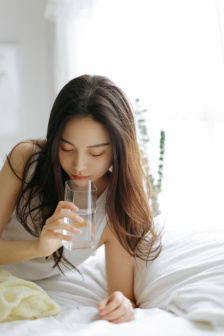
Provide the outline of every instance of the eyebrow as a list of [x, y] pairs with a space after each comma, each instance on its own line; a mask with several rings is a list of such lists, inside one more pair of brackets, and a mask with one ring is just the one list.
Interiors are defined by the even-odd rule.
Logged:
[[[100, 143], [102, 144], [97, 144], [89, 146], [86, 147], [88, 148], [93, 148], [105, 146], [107, 146], [111, 143]], [[74, 146], [74, 144], [63, 138], [61, 138], [61, 141], [69, 144]]]

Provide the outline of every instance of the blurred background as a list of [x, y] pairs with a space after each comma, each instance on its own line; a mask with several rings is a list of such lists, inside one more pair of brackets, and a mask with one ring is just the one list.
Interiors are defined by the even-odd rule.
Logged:
[[123, 89], [135, 109], [135, 99], [139, 99], [140, 109], [146, 109], [145, 118], [150, 140], [147, 145], [146, 154], [149, 160], [151, 173], [157, 179], [160, 151], [160, 131], [164, 130], [166, 139], [163, 166], [162, 189], [158, 196], [159, 206], [168, 229], [202, 230], [219, 229], [224, 227], [223, 203], [224, 175], [224, 0], [47, 0], [0, 0], [0, 165], [1, 167], [9, 150], [19, 141], [31, 138], [45, 138], [50, 110], [56, 95], [67, 81], [81, 74], [98, 74], [107, 76]]

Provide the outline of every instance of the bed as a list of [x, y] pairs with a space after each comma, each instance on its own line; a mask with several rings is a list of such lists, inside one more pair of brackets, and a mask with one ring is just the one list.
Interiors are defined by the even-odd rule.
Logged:
[[224, 335], [224, 230], [202, 232], [165, 232], [163, 239], [163, 248], [161, 254], [156, 260], [145, 265], [142, 261], [138, 261], [135, 266], [135, 294], [139, 308], [135, 309], [135, 321], [116, 325], [102, 320], [97, 310], [97, 303], [107, 295], [104, 254], [104, 247], [99, 248], [97, 252], [86, 260], [79, 268], [83, 277], [77, 272], [71, 271], [65, 275], [59, 275], [43, 280], [36, 281], [36, 284], [45, 290], [49, 297], [59, 304], [62, 310], [58, 315], [32, 320], [22, 320], [0, 323], [0, 335], [8, 336], [33, 335], [50, 336], [69, 335], [82, 336], [118, 335], [165, 336], [169, 335], [176, 336], [197, 336]]

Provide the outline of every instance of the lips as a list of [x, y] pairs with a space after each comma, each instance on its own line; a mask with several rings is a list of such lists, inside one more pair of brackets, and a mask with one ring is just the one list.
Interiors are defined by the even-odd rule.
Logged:
[[84, 180], [89, 178], [89, 176], [77, 175], [72, 175], [73, 178], [77, 180]]

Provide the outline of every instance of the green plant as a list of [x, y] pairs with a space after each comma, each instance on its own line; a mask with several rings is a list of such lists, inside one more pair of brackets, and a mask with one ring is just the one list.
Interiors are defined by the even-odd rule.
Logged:
[[158, 201], [157, 197], [159, 193], [162, 189], [162, 185], [164, 166], [165, 144], [165, 131], [163, 130], [160, 131], [159, 158], [159, 162], [157, 172], [158, 176], [156, 179], [153, 175], [150, 168], [150, 164], [148, 154], [148, 145], [150, 138], [148, 133], [148, 129], [145, 117], [145, 113], [147, 112], [147, 109], [141, 109], [140, 104], [140, 100], [136, 98], [135, 103], [135, 113], [137, 128], [139, 136], [139, 144], [146, 161], [148, 178], [151, 186], [151, 196], [153, 210], [153, 214], [156, 215], [160, 213]]

